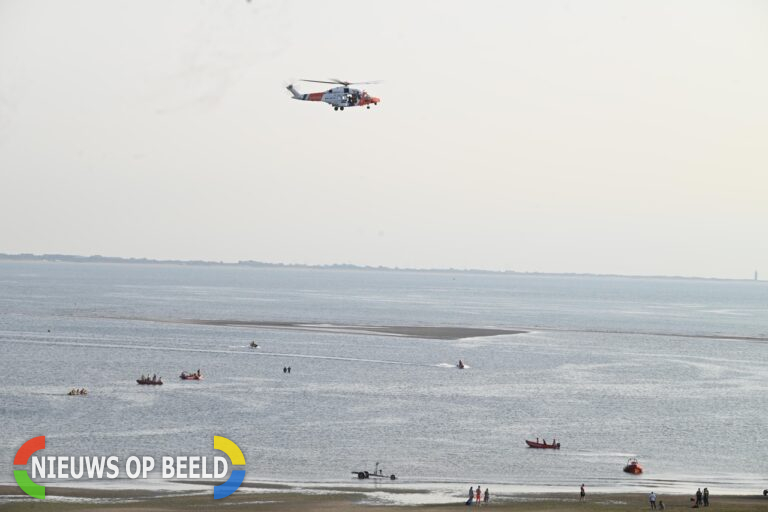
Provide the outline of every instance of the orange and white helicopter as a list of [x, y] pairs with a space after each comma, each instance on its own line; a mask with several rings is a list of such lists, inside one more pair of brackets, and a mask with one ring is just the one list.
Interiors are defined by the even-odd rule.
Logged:
[[365, 91], [348, 87], [351, 85], [379, 83], [377, 81], [369, 82], [358, 82], [356, 83], [333, 79], [326, 81], [302, 79], [302, 81], [316, 83], [335, 84], [340, 86], [335, 87], [323, 92], [303, 94], [296, 90], [292, 84], [286, 87], [292, 94], [294, 99], [308, 101], [321, 101], [333, 106], [334, 110], [344, 110], [345, 107], [364, 106], [369, 109], [371, 105], [376, 105], [380, 102], [380, 98], [371, 96]]

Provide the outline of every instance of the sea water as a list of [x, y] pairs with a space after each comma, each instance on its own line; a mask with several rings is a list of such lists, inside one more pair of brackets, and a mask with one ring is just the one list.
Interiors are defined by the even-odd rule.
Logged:
[[[402, 486], [438, 491], [475, 485], [526, 490], [575, 489], [583, 482], [591, 489], [660, 489], [683, 493], [704, 485], [721, 492], [757, 492], [768, 485], [768, 283], [749, 281], [253, 267], [72, 263], [0, 262], [0, 416], [4, 434], [0, 439], [0, 481], [12, 482], [13, 456], [26, 439], [45, 434], [47, 451], [59, 456], [214, 455], [213, 435], [231, 438], [246, 454], [246, 480], [356, 485], [352, 471], [372, 470], [376, 462]], [[331, 329], [312, 331], [190, 324], [192, 319], [291, 322], [337, 326], [452, 326], [521, 329], [523, 334], [448, 340], [414, 338]], [[562, 443], [559, 451], [528, 449], [523, 440], [539, 438]], [[638, 457], [646, 472], [638, 477], [621, 472], [628, 457]], [[135, 381], [142, 373], [163, 375], [164, 386], [138, 386]], [[205, 381], [180, 381], [178, 374], [200, 368]], [[75, 386], [89, 389], [87, 397], [65, 396]], [[464, 370], [454, 368], [460, 358], [470, 366]]]

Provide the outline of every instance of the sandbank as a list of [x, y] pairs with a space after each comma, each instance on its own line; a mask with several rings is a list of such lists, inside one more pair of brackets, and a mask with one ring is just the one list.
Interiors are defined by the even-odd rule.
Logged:
[[367, 335], [379, 335], [427, 339], [456, 340], [470, 338], [522, 334], [530, 331], [523, 330], [489, 327], [426, 326], [392, 326], [358, 325], [271, 321], [222, 319], [163, 319], [143, 317], [97, 317], [119, 320], [129, 320], [170, 323], [263, 329], [307, 331], [325, 333], [341, 333]]

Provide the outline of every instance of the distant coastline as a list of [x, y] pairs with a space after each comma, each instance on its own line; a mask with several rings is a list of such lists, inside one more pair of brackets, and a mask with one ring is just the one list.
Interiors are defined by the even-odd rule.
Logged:
[[456, 268], [409, 268], [347, 264], [326, 264], [273, 263], [250, 260], [240, 260], [236, 262], [211, 261], [203, 260], [174, 260], [143, 258], [131, 258], [95, 255], [88, 256], [61, 254], [43, 254], [39, 255], [28, 253], [10, 254], [0, 252], [0, 262], [7, 261], [59, 262], [76, 263], [96, 263], [150, 265], [205, 266], [270, 268], [344, 270], [431, 273], [480, 274], [494, 275], [584, 277], [626, 278], [635, 279], [671, 279], [694, 280], [727, 281], [756, 281], [749, 278], [726, 278], [691, 276], [602, 274], [588, 273], [546, 272], [528, 272], [508, 270], [491, 270], [468, 268], [464, 269]]

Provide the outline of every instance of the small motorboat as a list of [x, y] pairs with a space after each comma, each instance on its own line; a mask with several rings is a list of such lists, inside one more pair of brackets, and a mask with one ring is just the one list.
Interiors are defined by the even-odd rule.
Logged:
[[251, 347], [249, 348], [259, 348], [259, 346], [255, 341], [251, 341], [249, 346]]
[[83, 388], [81, 389], [71, 389], [67, 394], [67, 395], [72, 396], [83, 396], [88, 394], [88, 393], [87, 389]]
[[455, 366], [459, 369], [464, 369], [465, 367], [465, 365], [462, 360], [459, 360], [458, 364]]
[[162, 377], [154, 378], [156, 377], [148, 377], [142, 376], [142, 378], [138, 379], [137, 378], [137, 383], [141, 385], [161, 385], [163, 384], [162, 379]]
[[547, 444], [545, 440], [542, 440], [542, 442], [526, 440], [525, 441], [529, 448], [547, 449], [560, 449], [560, 443], [557, 443], [554, 438], [552, 444]]
[[189, 373], [185, 371], [184, 371], [180, 374], [180, 378], [183, 380], [202, 380], [203, 378], [202, 374], [201, 373], [199, 369], [197, 372], [193, 373]]
[[640, 474], [643, 472], [643, 468], [639, 464], [636, 458], [630, 458], [627, 463], [623, 469], [623, 471], [632, 474]]

